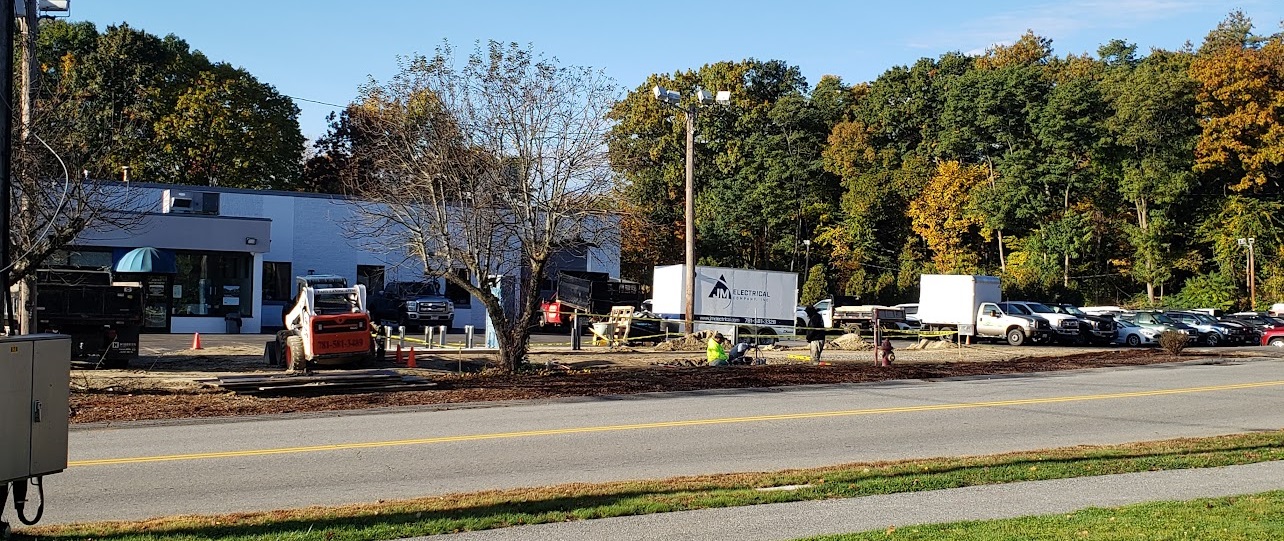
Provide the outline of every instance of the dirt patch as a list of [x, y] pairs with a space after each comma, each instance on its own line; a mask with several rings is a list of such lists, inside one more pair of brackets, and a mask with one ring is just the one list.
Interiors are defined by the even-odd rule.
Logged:
[[435, 390], [312, 397], [247, 397], [202, 385], [194, 381], [220, 374], [279, 373], [281, 369], [267, 366], [258, 354], [204, 351], [146, 356], [131, 364], [132, 370], [78, 370], [73, 372], [72, 423], [81, 423], [314, 412], [396, 406], [456, 404], [460, 403], [715, 389], [776, 387], [809, 384], [869, 382], [899, 379], [931, 379], [1164, 363], [1195, 358], [1195, 354], [1177, 357], [1152, 349], [1108, 350], [1085, 350], [1081, 348], [1014, 348], [1006, 346], [969, 346], [958, 350], [898, 351], [898, 362], [892, 367], [875, 367], [869, 351], [825, 351], [826, 365], [810, 365], [805, 346], [777, 346], [761, 351], [768, 364], [756, 366], [699, 367], [703, 351], [654, 352], [651, 348], [578, 352], [538, 350], [531, 355], [527, 371], [516, 375], [502, 374], [490, 367], [494, 360], [485, 355], [430, 352], [417, 356], [418, 368], [406, 368], [387, 361], [366, 368], [395, 368], [398, 372], [424, 376], [437, 383]]

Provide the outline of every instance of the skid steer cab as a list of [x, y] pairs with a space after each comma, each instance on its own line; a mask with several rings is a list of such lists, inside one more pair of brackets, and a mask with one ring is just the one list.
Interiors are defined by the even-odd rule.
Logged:
[[337, 366], [372, 361], [376, 358], [376, 344], [372, 337], [372, 323], [367, 308], [365, 286], [360, 284], [350, 287], [334, 282], [318, 282], [315, 276], [300, 277], [297, 297], [292, 308], [284, 317], [284, 330], [277, 333], [275, 342], [269, 343], [265, 355], [273, 362], [289, 371], [305, 371], [311, 366]]

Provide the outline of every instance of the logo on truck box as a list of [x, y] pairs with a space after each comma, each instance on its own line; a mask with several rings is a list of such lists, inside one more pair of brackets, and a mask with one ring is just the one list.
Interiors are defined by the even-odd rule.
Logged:
[[745, 301], [761, 301], [766, 299], [770, 299], [770, 292], [762, 289], [740, 289], [732, 287], [728, 282], [725, 275], [720, 275], [710, 292], [707, 298], [716, 299], [720, 299], [726, 302], [721, 303], [723, 309], [729, 309], [735, 300]]
[[726, 282], [725, 276], [720, 275], [719, 278], [709, 294], [709, 298], [730, 299], [732, 298], [730, 289]]

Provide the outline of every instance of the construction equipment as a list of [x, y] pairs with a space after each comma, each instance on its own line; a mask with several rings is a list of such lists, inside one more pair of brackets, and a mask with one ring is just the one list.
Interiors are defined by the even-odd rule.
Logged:
[[[599, 317], [606, 315], [614, 306], [629, 306], [638, 307], [643, 299], [640, 284], [627, 280], [611, 277], [607, 273], [586, 271], [562, 271], [558, 273], [553, 299], [542, 302], [541, 309], [540, 326], [561, 326], [569, 324], [573, 313], [578, 312]], [[590, 318], [582, 318], [580, 323], [588, 325]]]
[[297, 293], [293, 306], [284, 316], [285, 329], [277, 333], [275, 342], [267, 343], [265, 357], [293, 372], [305, 372], [310, 365], [340, 365], [371, 361], [377, 358], [376, 344], [372, 337], [372, 322], [366, 306], [366, 291], [364, 285], [347, 286], [343, 277], [310, 275], [297, 278]]

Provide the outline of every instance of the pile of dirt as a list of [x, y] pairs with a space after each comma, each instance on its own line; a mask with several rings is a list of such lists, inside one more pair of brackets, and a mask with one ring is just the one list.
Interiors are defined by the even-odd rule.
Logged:
[[863, 339], [859, 334], [853, 333], [849, 333], [838, 337], [831, 341], [827, 344], [834, 349], [850, 351], [869, 351], [873, 349], [873, 345], [869, 342]]
[[932, 350], [952, 348], [958, 347], [955, 343], [938, 339], [930, 339], [924, 338], [918, 342], [902, 349], [907, 350]]

